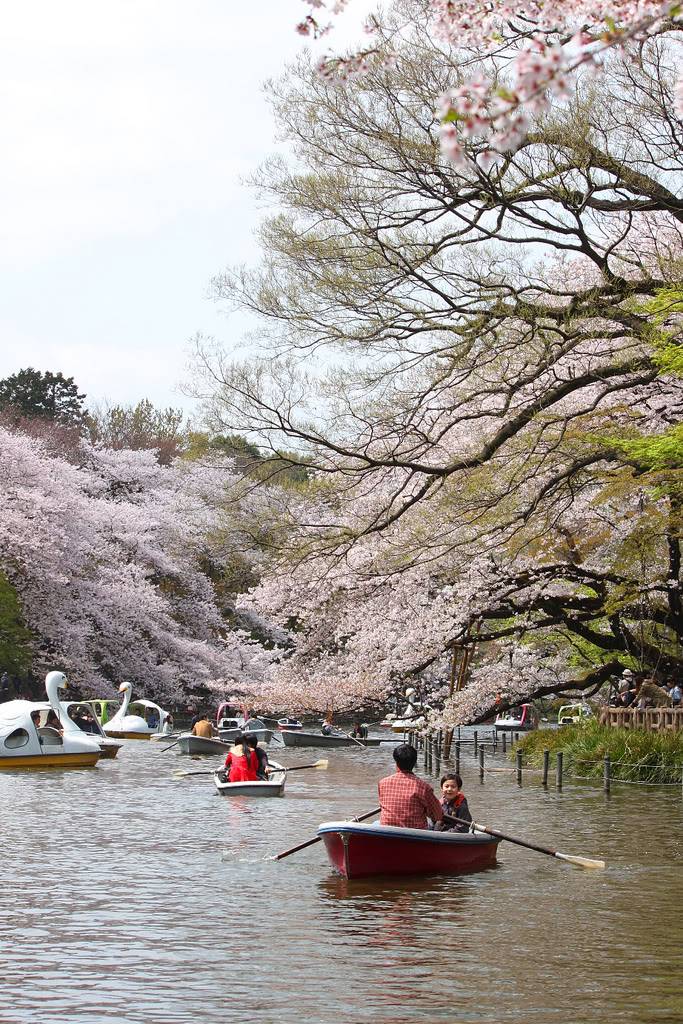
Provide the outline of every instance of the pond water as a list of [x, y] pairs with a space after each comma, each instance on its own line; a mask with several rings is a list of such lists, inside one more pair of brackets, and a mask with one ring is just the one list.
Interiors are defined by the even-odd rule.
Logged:
[[468, 876], [346, 881], [332, 874], [321, 843], [276, 863], [270, 856], [313, 835], [319, 822], [363, 813], [376, 806], [376, 780], [392, 769], [391, 745], [369, 750], [285, 750], [279, 757], [287, 765], [329, 757], [329, 770], [292, 773], [284, 799], [253, 801], [216, 797], [211, 777], [174, 778], [174, 769], [207, 767], [212, 761], [193, 761], [152, 742], [126, 741], [117, 759], [88, 770], [0, 773], [2, 908], [0, 915], [0, 1022], [163, 1024], [228, 1024], [239, 1021], [335, 1024], [438, 1021], [561, 1024], [683, 1021], [682, 794], [678, 788], [617, 787], [608, 798], [597, 786], [568, 785], [560, 792], [531, 781], [518, 788], [513, 773], [491, 773], [481, 785], [471, 753], [462, 759], [466, 793], [476, 820], [569, 853], [606, 859], [606, 871], [585, 871], [506, 843], [500, 844], [496, 869]]

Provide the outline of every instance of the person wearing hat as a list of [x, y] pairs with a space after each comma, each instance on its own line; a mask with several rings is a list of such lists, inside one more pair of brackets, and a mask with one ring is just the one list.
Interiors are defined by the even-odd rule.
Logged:
[[637, 696], [634, 676], [630, 669], [625, 669], [622, 673], [621, 680], [622, 680], [618, 696], [616, 701], [615, 706], [624, 708], [629, 707], [635, 702]]

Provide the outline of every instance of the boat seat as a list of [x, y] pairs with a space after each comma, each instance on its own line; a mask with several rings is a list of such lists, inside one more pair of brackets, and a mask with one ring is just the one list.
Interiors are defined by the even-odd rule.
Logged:
[[39, 739], [41, 746], [51, 746], [62, 745], [63, 741], [62, 737], [57, 730], [51, 727], [44, 726], [38, 729]]

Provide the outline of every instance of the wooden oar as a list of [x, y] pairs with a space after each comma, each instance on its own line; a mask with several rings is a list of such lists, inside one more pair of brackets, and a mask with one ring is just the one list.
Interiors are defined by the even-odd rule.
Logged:
[[177, 740], [169, 745], [164, 747], [165, 748], [161, 748], [161, 752], [163, 752], [168, 750], [175, 746], [179, 742], [179, 738]]
[[[270, 860], [279, 860], [317, 843], [321, 841], [322, 836], [317, 836], [271, 857]], [[359, 822], [374, 816], [380, 812], [379, 807], [362, 815], [347, 820]]]
[[296, 770], [308, 769], [313, 768], [322, 770], [327, 769], [329, 763], [328, 759], [318, 759], [316, 762], [302, 765], [297, 765], [288, 767], [274, 768], [268, 768], [273, 773], [282, 772], [280, 771], [288, 772]]
[[[306, 769], [317, 769], [322, 770], [327, 769], [329, 762], [327, 759], [320, 759], [314, 763], [278, 768], [272, 768], [270, 773], [290, 772], [290, 771]], [[173, 776], [179, 778], [190, 776], [212, 775], [224, 766], [221, 765], [215, 768], [206, 770], [180, 770], [173, 772]]]
[[489, 828], [474, 822], [469, 822], [459, 818], [444, 814], [444, 821], [467, 825], [475, 830], [512, 843], [568, 862], [580, 867], [592, 869], [602, 869], [606, 867], [605, 861], [561, 853], [550, 848], [519, 839], [494, 829]]

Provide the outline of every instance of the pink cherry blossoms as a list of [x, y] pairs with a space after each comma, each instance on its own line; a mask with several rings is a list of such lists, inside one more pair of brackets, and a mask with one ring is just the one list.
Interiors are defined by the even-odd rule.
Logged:
[[189, 687], [224, 680], [247, 680], [258, 677], [273, 656], [236, 625], [228, 626], [231, 598], [220, 593], [212, 579], [235, 557], [257, 564], [259, 555], [248, 551], [238, 530], [233, 531], [223, 511], [235, 479], [229, 462], [206, 464], [179, 461], [168, 467], [159, 466], [153, 452], [99, 449], [82, 444], [77, 465], [48, 453], [42, 441], [0, 429], [0, 469], [3, 479], [3, 514], [0, 518], [0, 564], [19, 596], [27, 626], [34, 635], [34, 672], [39, 673], [57, 667], [65, 669], [84, 691], [107, 696], [122, 679], [133, 680], [138, 694], [177, 701]]
[[[462, 140], [475, 138], [481, 144], [476, 162], [487, 171], [501, 154], [515, 151], [527, 136], [530, 116], [548, 109], [549, 95], [568, 97], [573, 76], [583, 65], [600, 74], [608, 51], [681, 26], [681, 4], [651, 0], [594, 4], [579, 0], [560, 3], [527, 2], [512, 6], [501, 0], [482, 5], [470, 0], [429, 0], [433, 29], [438, 39], [461, 54], [463, 68], [478, 62], [482, 69], [435, 99], [441, 124], [441, 144], [445, 157], [459, 166], [471, 159]], [[324, 77], [341, 82], [392, 60], [407, 32], [395, 28], [384, 36], [379, 22], [373, 17], [365, 25], [373, 43], [347, 56], [327, 55], [318, 66]], [[328, 33], [330, 25], [321, 25], [314, 11], [328, 10], [334, 15], [347, 5], [307, 0], [312, 11], [296, 30], [316, 38]], [[683, 87], [680, 78], [673, 99], [674, 112], [681, 116]]]

